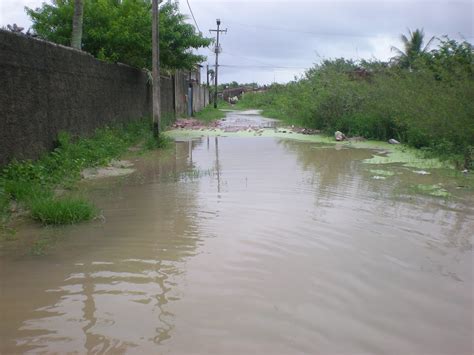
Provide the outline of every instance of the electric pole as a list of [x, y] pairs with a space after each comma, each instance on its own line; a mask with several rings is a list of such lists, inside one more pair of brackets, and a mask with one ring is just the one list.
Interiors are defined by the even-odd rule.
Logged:
[[215, 30], [211, 29], [210, 32], [215, 32], [217, 33], [217, 37], [215, 51], [216, 56], [215, 63], [215, 68], [214, 79], [215, 83], [214, 104], [214, 108], [217, 108], [217, 95], [218, 75], [218, 57], [220, 49], [219, 44], [219, 36], [220, 32], [224, 32], [227, 33], [227, 29], [225, 30], [220, 30], [220, 26], [221, 22], [219, 18], [216, 21], [217, 25], [217, 29]]
[[209, 66], [207, 63], [206, 68], [206, 76], [207, 80], [206, 78], [207, 82], [206, 80], [207, 86], [208, 89], [209, 87]]
[[160, 71], [159, 48], [159, 0], [153, 0], [152, 3], [152, 79], [153, 77], [152, 96], [153, 126], [152, 128], [154, 137], [158, 137], [160, 132], [161, 111], [160, 104]]

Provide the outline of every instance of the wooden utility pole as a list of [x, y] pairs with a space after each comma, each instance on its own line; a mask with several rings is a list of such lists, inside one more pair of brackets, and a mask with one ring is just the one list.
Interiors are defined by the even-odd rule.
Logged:
[[160, 133], [161, 114], [160, 91], [160, 71], [159, 48], [159, 0], [153, 0], [152, 3], [152, 79], [153, 77], [152, 96], [153, 126], [152, 128], [154, 137], [158, 137]]
[[227, 28], [226, 30], [220, 30], [220, 26], [221, 22], [220, 19], [216, 19], [217, 26], [217, 30], [215, 30], [211, 29], [210, 32], [217, 32], [217, 37], [215, 51], [216, 56], [215, 63], [215, 68], [214, 79], [215, 83], [214, 102], [214, 108], [217, 108], [217, 100], [218, 72], [218, 57], [220, 49], [219, 44], [219, 36], [220, 32], [227, 32]]
[[72, 28], [71, 47], [81, 50], [82, 46], [81, 45], [82, 41], [83, 23], [83, 18], [84, 0], [74, 0], [74, 8]]

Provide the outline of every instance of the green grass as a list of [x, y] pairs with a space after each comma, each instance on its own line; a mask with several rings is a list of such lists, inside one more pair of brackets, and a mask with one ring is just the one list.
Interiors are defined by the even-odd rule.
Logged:
[[15, 201], [24, 209], [30, 212], [32, 218], [44, 224], [70, 224], [90, 220], [96, 216], [97, 210], [92, 204], [82, 199], [70, 197], [55, 198], [53, 190], [58, 187], [69, 191], [80, 178], [80, 172], [86, 168], [106, 165], [112, 160], [118, 158], [127, 151], [128, 147], [141, 144], [144, 150], [167, 147], [170, 143], [169, 139], [162, 135], [157, 140], [153, 136], [149, 119], [143, 119], [128, 124], [98, 129], [92, 137], [86, 138], [75, 138], [63, 132], [58, 135], [57, 148], [35, 161], [14, 161], [2, 169], [0, 176], [0, 225], [5, 230], [10, 214], [10, 207], [11, 201]]
[[161, 134], [157, 137], [157, 138], [152, 135], [147, 137], [145, 141], [144, 142], [144, 146], [147, 150], [162, 149], [166, 149], [170, 147], [173, 141], [168, 136]]
[[97, 210], [92, 203], [80, 198], [67, 197], [58, 199], [54, 198], [39, 199], [31, 201], [28, 205], [31, 211], [31, 215], [33, 219], [37, 220], [46, 225], [55, 225], [72, 224], [93, 219], [97, 214]]
[[218, 108], [216, 110], [213, 105], [209, 105], [201, 110], [201, 111], [197, 112], [194, 117], [197, 119], [206, 123], [209, 123], [216, 120], [224, 118], [226, 114]]
[[10, 212], [10, 197], [3, 187], [0, 187], [0, 227], [5, 224], [9, 216]]

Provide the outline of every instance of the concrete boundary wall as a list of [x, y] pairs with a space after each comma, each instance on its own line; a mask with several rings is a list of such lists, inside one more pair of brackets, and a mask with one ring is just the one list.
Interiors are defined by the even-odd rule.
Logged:
[[[146, 71], [119, 64], [104, 63], [84, 52], [23, 35], [0, 30], [0, 166], [6, 164], [13, 159], [34, 159], [53, 148], [59, 132], [66, 131], [77, 136], [89, 136], [98, 128], [106, 125], [129, 122], [151, 114], [151, 88]], [[173, 76], [161, 78], [161, 106], [163, 115], [183, 116], [186, 111], [186, 96], [188, 83], [186, 74], [178, 72]], [[206, 90], [199, 85], [200, 90]]]

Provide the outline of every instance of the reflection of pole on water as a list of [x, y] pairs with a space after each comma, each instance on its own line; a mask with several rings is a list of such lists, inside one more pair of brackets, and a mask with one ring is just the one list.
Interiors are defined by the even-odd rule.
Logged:
[[[218, 143], [218, 138], [216, 135], [215, 140], [215, 158], [216, 156], [215, 163], [215, 167], [217, 175], [217, 182], [218, 192], [220, 195], [221, 190], [220, 189], [220, 166], [219, 162]], [[220, 197], [220, 196], [221, 195], [217, 196]]]
[[[91, 353], [96, 345], [100, 343], [100, 336], [92, 331], [90, 330], [97, 324], [96, 313], [97, 311], [94, 298], [95, 287], [94, 280], [91, 276], [89, 271], [84, 273], [83, 289], [83, 293], [85, 297], [84, 301], [83, 314], [83, 319], [87, 322], [82, 329], [83, 333], [85, 336], [85, 343], [84, 345], [88, 353]], [[107, 340], [103, 338], [103, 342], [107, 342]], [[102, 346], [108, 349], [108, 343], [107, 346]]]
[[191, 166], [193, 161], [192, 158], [192, 140], [189, 140], [188, 145], [188, 153], [190, 161]]
[[209, 151], [209, 136], [207, 136], [207, 151]]

